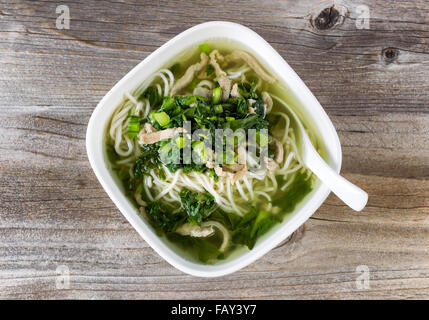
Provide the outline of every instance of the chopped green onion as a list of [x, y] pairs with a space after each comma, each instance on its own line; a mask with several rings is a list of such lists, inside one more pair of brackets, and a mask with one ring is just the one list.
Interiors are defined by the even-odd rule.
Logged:
[[226, 164], [230, 164], [228, 165], [234, 164], [234, 163], [237, 158], [237, 156], [234, 151], [228, 148], [227, 148], [223, 154], [223, 163]]
[[225, 118], [227, 122], [233, 121], [236, 119], [233, 117], [227, 117]]
[[203, 43], [199, 45], [199, 50], [201, 53], [205, 53], [205, 54], [209, 55], [211, 51], [210, 45], [207, 43]]
[[267, 145], [269, 141], [269, 137], [267, 135], [263, 134], [259, 131], [256, 134], [256, 138], [259, 145], [259, 146], [263, 147]]
[[131, 139], [135, 138], [138, 134], [140, 130], [140, 117], [136, 116], [130, 116], [130, 120], [128, 124], [128, 137]]
[[178, 137], [175, 141], [179, 148], [182, 149], [184, 145], [184, 138], [182, 137]]
[[219, 103], [221, 99], [222, 94], [222, 90], [221, 87], [215, 87], [217, 88], [213, 89], [212, 98], [213, 96], [213, 104], [215, 104], [215, 105]]
[[153, 87], [149, 87], [141, 94], [140, 95], [137, 99], [139, 101], [143, 100], [144, 98], [148, 99], [149, 102], [152, 107], [156, 106], [157, 105], [161, 102], [162, 99], [159, 94], [157, 89]]
[[203, 164], [207, 162], [208, 160], [208, 154], [203, 141], [196, 141], [192, 143], [192, 149], [197, 153], [200, 158], [200, 159]]
[[167, 113], [163, 112], [161, 112], [153, 114], [153, 117], [156, 122], [163, 127], [167, 126], [170, 122], [170, 118]]
[[202, 133], [199, 133], [198, 136], [203, 138], [207, 140], [209, 140], [209, 137], [206, 135]]
[[171, 144], [169, 143], [168, 143], [163, 146], [159, 148], [159, 154], [160, 158], [163, 163], [168, 163], [170, 158], [171, 154], [170, 154], [172, 150], [173, 149]]
[[242, 133], [244, 132], [236, 131], [234, 134], [234, 145], [238, 146], [242, 144], [243, 143], [244, 143], [246, 137], [244, 136], [246, 135]]
[[223, 112], [223, 108], [221, 104], [218, 104], [214, 106], [214, 109], [216, 113], [221, 113]]

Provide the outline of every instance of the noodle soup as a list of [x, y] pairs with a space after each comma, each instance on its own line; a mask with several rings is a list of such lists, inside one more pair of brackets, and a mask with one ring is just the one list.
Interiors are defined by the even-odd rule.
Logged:
[[[212, 41], [190, 48], [131, 92], [125, 92], [123, 99], [114, 112], [106, 129], [106, 144], [110, 165], [123, 184], [124, 190], [139, 210], [141, 217], [149, 222], [161, 237], [165, 237], [183, 251], [187, 257], [206, 263], [213, 263], [226, 257], [239, 248], [251, 250], [260, 237], [284, 219], [312, 189], [316, 180], [302, 163], [297, 149], [293, 125], [285, 111], [288, 102], [281, 84], [249, 53], [233, 44], [222, 41]], [[318, 141], [312, 138], [314, 145], [318, 147]], [[309, 136], [315, 137], [309, 129]]]

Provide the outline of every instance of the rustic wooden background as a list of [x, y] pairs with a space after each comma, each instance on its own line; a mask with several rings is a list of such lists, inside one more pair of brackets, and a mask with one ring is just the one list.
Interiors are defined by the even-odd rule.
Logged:
[[[187, 299], [204, 298], [237, 299], [256, 298], [323, 298], [429, 298], [429, 3], [423, 0], [397, 1], [359, 1], [359, 5], [367, 5], [370, 11], [369, 29], [361, 29], [363, 14], [356, 1], [253, 0], [249, 1], [83, 1], [44, 1], [0, 0], [0, 298], [86, 298], [183, 298]], [[230, 20], [250, 27], [271, 43], [298, 73], [321, 102], [337, 128], [343, 147], [343, 175], [369, 192], [369, 203], [364, 211], [357, 213], [346, 207], [333, 194], [310, 220], [285, 243], [243, 270], [222, 278], [202, 279], [186, 275], [169, 265], [146, 244], [123, 217], [100, 186], [88, 163], [85, 147], [86, 126], [93, 109], [106, 92], [141, 60], [173, 36], [196, 24], [212, 20]], [[69, 30], [57, 30], [57, 5], [68, 5], [71, 21]], [[56, 289], [57, 269], [65, 267], [71, 272], [69, 289]], [[360, 280], [366, 267], [369, 271], [369, 286]]]

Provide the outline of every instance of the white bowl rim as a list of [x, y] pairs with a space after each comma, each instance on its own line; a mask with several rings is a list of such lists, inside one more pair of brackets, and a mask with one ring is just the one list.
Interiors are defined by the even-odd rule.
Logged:
[[245, 37], [259, 49], [252, 52], [256, 58], [272, 69], [276, 68], [275, 73], [277, 78], [290, 89], [299, 100], [302, 107], [307, 111], [318, 128], [325, 144], [328, 155], [328, 162], [331, 167], [340, 172], [342, 157], [340, 141], [333, 125], [323, 108], [308, 88], [295, 72], [279, 54], [260, 36], [252, 30], [240, 24], [223, 21], [212, 21], [200, 24], [190, 28], [177, 35], [152, 53], [129, 72], [105, 95], [94, 110], [88, 124], [86, 139], [86, 147], [89, 161], [94, 172], [106, 192], [125, 217], [142, 237], [159, 255], [176, 268], [191, 275], [203, 277], [215, 277], [230, 274], [252, 263], [278, 245], [303, 224], [321, 205], [330, 193], [329, 189], [321, 184], [313, 191], [311, 196], [304, 200], [290, 219], [281, 223], [279, 227], [256, 245], [253, 249], [230, 261], [224, 263], [209, 265], [187, 260], [169, 247], [156, 235], [148, 224], [139, 217], [136, 210], [122, 192], [114, 180], [105, 163], [103, 148], [103, 135], [106, 123], [113, 109], [117, 104], [126, 90], [130, 90], [138, 84], [137, 79], [142, 74], [146, 73], [142, 81], [168, 61], [165, 57], [172, 57], [190, 45], [200, 43], [205, 40], [212, 39], [214, 34], [219, 34], [218, 38], [228, 39], [243, 43]]

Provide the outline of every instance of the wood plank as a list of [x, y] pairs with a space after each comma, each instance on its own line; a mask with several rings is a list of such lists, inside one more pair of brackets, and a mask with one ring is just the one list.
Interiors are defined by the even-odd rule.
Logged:
[[[350, 0], [336, 2], [337, 9], [345, 9], [343, 22], [325, 30], [316, 29], [314, 19], [333, 1], [246, 1], [211, 1], [209, 5], [199, 1], [67, 1], [72, 19], [70, 30], [56, 30], [55, 25], [57, 1], [0, 1], [0, 298], [123, 298], [246, 299], [251, 298], [294, 299], [429, 298], [429, 292], [429, 116], [429, 38], [429, 5], [424, 1], [361, 1], [370, 8], [370, 30], [356, 29], [356, 4]], [[170, 266], [143, 241], [116, 208], [100, 186], [88, 163], [85, 148], [86, 125], [96, 104], [110, 88], [140, 61], [170, 38], [191, 26], [208, 20], [230, 20], [249, 26], [271, 43], [304, 80], [325, 108], [337, 128], [343, 151], [343, 173], [347, 178], [363, 187], [370, 195], [368, 207], [361, 213], [351, 212], [332, 194], [315, 215], [286, 242], [243, 270], [222, 278], [202, 279], [188, 276]], [[56, 268], [62, 265], [70, 268], [70, 289], [56, 289]], [[360, 290], [356, 282], [360, 274], [356, 268], [361, 265], [369, 266], [370, 288]], [[386, 54], [386, 48], [392, 48], [393, 55]]]

